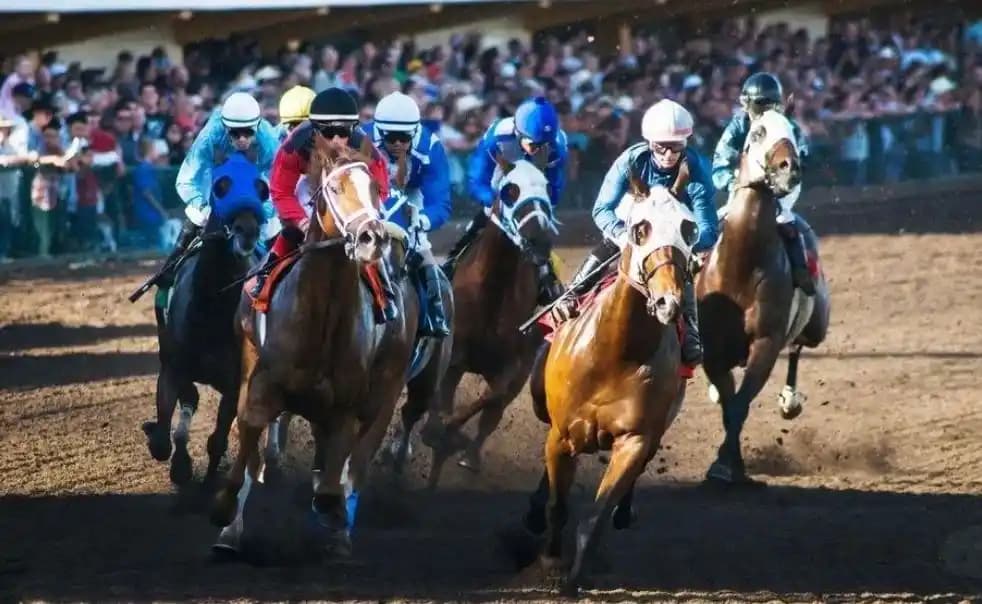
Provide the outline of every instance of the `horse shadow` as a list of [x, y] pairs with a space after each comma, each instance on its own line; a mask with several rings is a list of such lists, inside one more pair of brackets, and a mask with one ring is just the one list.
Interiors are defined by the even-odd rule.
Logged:
[[[364, 522], [355, 532], [355, 560], [350, 564], [275, 564], [250, 568], [212, 562], [207, 551], [214, 532], [204, 518], [170, 515], [171, 495], [81, 495], [0, 498], [0, 528], [5, 544], [0, 554], [0, 598], [57, 600], [236, 599], [412, 598], [470, 600], [533, 600], [551, 596], [546, 586], [525, 581], [505, 556], [498, 538], [502, 529], [515, 524], [525, 510], [527, 493], [513, 490], [495, 491], [453, 490], [432, 494], [411, 490], [398, 497], [415, 511], [411, 523], [385, 523], [386, 504], [371, 505], [368, 500], [394, 495], [376, 490], [365, 494]], [[593, 577], [594, 598], [612, 599], [670, 597], [679, 590], [711, 601], [740, 594], [809, 594], [806, 598], [858, 599], [865, 594], [904, 594], [913, 601], [934, 593], [982, 594], [982, 557], [976, 545], [982, 533], [982, 507], [978, 496], [773, 486], [757, 492], [719, 493], [697, 485], [653, 485], [640, 487], [634, 501], [639, 514], [635, 527], [610, 534], [606, 551], [610, 572]], [[572, 509], [585, 510], [588, 494], [584, 489]], [[294, 512], [309, 503], [292, 496]]]
[[31, 348], [45, 348], [83, 346], [121, 338], [151, 337], [156, 335], [156, 328], [151, 324], [90, 326], [91, 325], [72, 326], [57, 322], [13, 324], [0, 327], [0, 352], [11, 352]]

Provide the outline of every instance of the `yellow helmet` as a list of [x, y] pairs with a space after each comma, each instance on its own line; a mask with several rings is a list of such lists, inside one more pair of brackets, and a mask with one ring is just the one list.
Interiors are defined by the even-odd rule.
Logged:
[[282, 96], [279, 103], [279, 115], [281, 123], [293, 123], [302, 121], [308, 118], [310, 109], [311, 103], [316, 93], [309, 88], [297, 85], [286, 91]]

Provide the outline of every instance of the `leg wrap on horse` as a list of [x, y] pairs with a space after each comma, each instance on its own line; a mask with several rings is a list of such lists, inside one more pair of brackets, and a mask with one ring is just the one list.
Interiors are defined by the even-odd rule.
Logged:
[[395, 302], [395, 293], [389, 276], [387, 264], [383, 260], [364, 266], [362, 274], [371, 291], [373, 296], [376, 322], [380, 324], [389, 322], [398, 318], [398, 312]]
[[[198, 235], [202, 229], [189, 219], [185, 218], [174, 249], [165, 260], [165, 264], [171, 263], [185, 253], [190, 245]], [[159, 288], [165, 289], [171, 287], [176, 274], [175, 266], [159, 276], [156, 283]]]
[[703, 351], [698, 323], [697, 302], [693, 280], [686, 278], [682, 302], [682, 313], [685, 326], [682, 344], [682, 363], [694, 367], [702, 363]]
[[450, 334], [442, 299], [441, 284], [441, 269], [435, 265], [429, 265], [423, 265], [418, 268], [418, 277], [422, 286], [426, 305], [420, 331], [423, 335], [443, 338]]
[[472, 220], [467, 226], [463, 234], [448, 253], [442, 268], [447, 277], [452, 280], [456, 263], [460, 256], [477, 237], [489, 221], [487, 216], [482, 209]]
[[795, 285], [808, 295], [815, 295], [815, 286], [807, 265], [804, 240], [794, 222], [778, 224], [778, 230], [783, 240], [791, 264], [792, 276]]

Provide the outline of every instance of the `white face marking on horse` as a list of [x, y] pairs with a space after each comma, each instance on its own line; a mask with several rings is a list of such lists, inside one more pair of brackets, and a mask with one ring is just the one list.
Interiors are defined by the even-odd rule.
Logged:
[[[517, 187], [518, 195], [509, 203], [502, 203], [500, 209], [500, 220], [506, 224], [505, 228], [512, 230], [516, 233], [530, 220], [535, 220], [541, 229], [546, 229], [557, 232], [549, 200], [548, 181], [543, 173], [532, 163], [524, 159], [516, 162], [511, 170], [501, 178], [497, 186], [499, 194], [509, 185]], [[514, 211], [519, 208], [523, 208], [523, 212], [519, 215]]]
[[799, 153], [798, 145], [791, 122], [783, 113], [773, 109], [770, 109], [751, 121], [750, 128], [744, 148], [744, 152], [748, 155], [749, 182], [757, 182], [765, 178], [766, 155], [782, 140], [790, 142], [796, 153]]
[[371, 186], [371, 178], [367, 171], [359, 170], [352, 170], [348, 172], [349, 180], [354, 188], [356, 195], [361, 203], [367, 207], [372, 207]]
[[694, 214], [685, 205], [680, 202], [663, 186], [657, 186], [652, 188], [649, 194], [644, 200], [635, 202], [626, 223], [630, 235], [639, 227], [643, 228], [645, 236], [637, 241], [633, 235], [628, 237], [628, 244], [632, 249], [629, 277], [640, 284], [644, 284], [644, 261], [657, 249], [670, 246], [680, 250], [688, 261], [691, 256], [696, 230]]

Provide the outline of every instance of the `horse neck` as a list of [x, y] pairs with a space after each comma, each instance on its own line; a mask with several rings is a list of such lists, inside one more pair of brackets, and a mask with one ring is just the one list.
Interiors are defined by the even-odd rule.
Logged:
[[206, 239], [201, 245], [198, 256], [193, 279], [194, 290], [200, 295], [208, 297], [217, 297], [228, 284], [248, 268], [248, 259], [237, 256], [232, 250], [229, 240], [223, 239]]
[[612, 359], [630, 360], [640, 363], [646, 363], [660, 344], [662, 331], [666, 326], [647, 312], [646, 297], [631, 284], [623, 274], [619, 274], [609, 294], [600, 304], [596, 337], [599, 349], [605, 351], [605, 357]]
[[719, 246], [718, 254], [721, 262], [731, 259], [741, 261], [755, 260], [765, 249], [777, 242], [776, 217], [776, 198], [770, 191], [762, 190], [755, 186], [746, 185], [737, 189], [728, 205], [728, 209]]
[[[480, 282], [498, 298], [505, 291], [511, 291], [525, 280], [521, 276], [526, 273], [532, 274], [532, 281], [537, 282], [535, 275], [537, 268], [525, 259], [521, 251], [498, 226], [492, 223], [484, 231], [475, 245], [476, 250], [474, 264], [481, 267], [484, 277]], [[538, 292], [533, 288], [529, 296], [534, 299]]]

